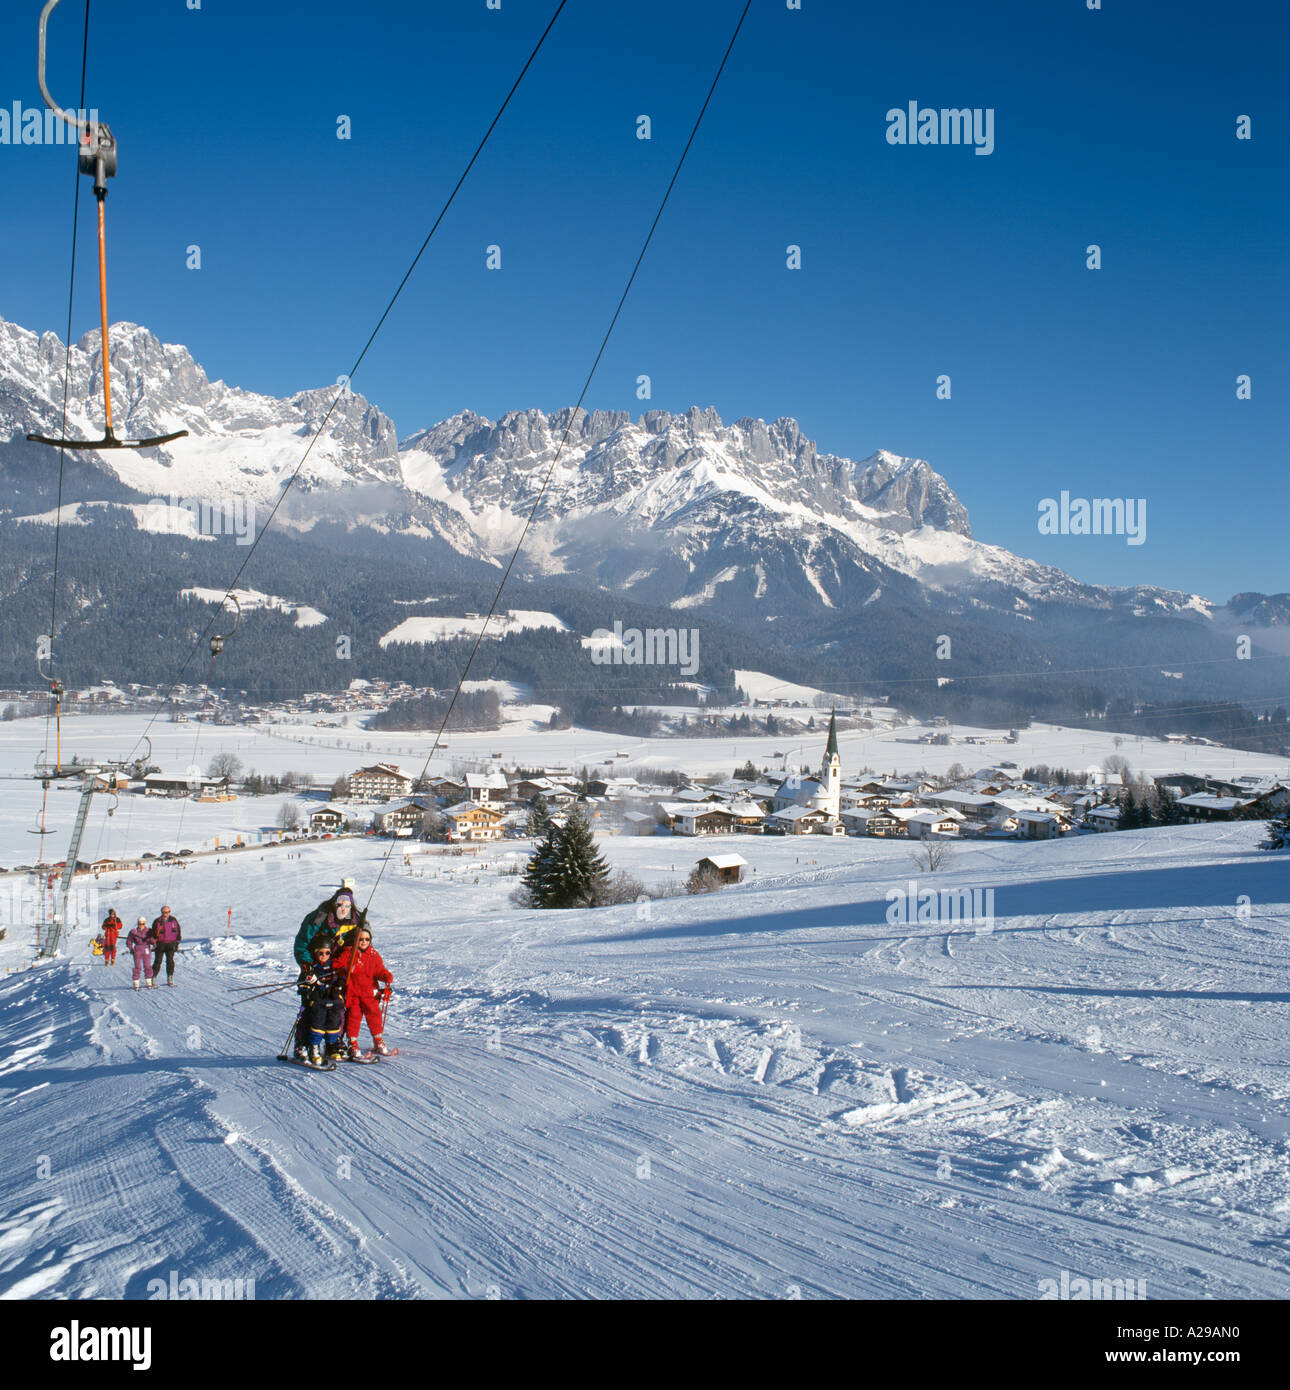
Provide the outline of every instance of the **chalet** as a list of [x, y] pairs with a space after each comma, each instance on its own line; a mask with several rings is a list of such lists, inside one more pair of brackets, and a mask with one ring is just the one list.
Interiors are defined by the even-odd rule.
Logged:
[[715, 872], [721, 885], [740, 883], [742, 870], [747, 866], [746, 861], [738, 854], [731, 853], [705, 856], [698, 861], [698, 869], [709, 868]]
[[466, 786], [463, 780], [441, 775], [424, 778], [421, 784], [426, 793], [445, 804], [455, 804], [459, 801], [466, 799]]
[[696, 804], [688, 807], [674, 818], [673, 833], [685, 835], [730, 834], [736, 829], [736, 820], [726, 806], [711, 804]]
[[653, 835], [657, 827], [657, 819], [654, 814], [642, 811], [627, 811], [623, 817], [623, 835]]
[[687, 786], [675, 793], [675, 800], [682, 802], [696, 803], [709, 802], [718, 802], [725, 799], [722, 793], [715, 788]]
[[921, 809], [906, 818], [904, 822], [906, 833], [910, 838], [919, 839], [957, 835], [961, 824], [965, 817], [960, 813], [949, 810], [939, 810]]
[[504, 774], [494, 772], [485, 774], [467, 773], [465, 778], [466, 786], [466, 798], [479, 805], [484, 805], [505, 802], [508, 794], [508, 786]]
[[1049, 839], [1058, 838], [1061, 833], [1061, 823], [1056, 815], [1027, 810], [1015, 813], [1016, 831], [1020, 838], [1029, 839]]
[[397, 765], [382, 763], [361, 768], [347, 777], [348, 793], [351, 799], [364, 802], [383, 802], [396, 797], [405, 797], [411, 794], [414, 786], [414, 779], [400, 770]]
[[904, 829], [902, 822], [883, 807], [846, 809], [842, 812], [841, 817], [846, 833], [861, 836], [872, 836], [886, 838], [897, 836], [903, 833]]
[[757, 833], [762, 827], [766, 812], [758, 802], [745, 798], [737, 798], [725, 804], [725, 808], [734, 817], [736, 830]]
[[504, 813], [501, 807], [491, 804], [480, 804], [470, 801], [464, 801], [444, 810], [443, 815], [448, 827], [446, 838], [450, 841], [481, 841], [502, 839]]
[[1093, 807], [1086, 812], [1084, 820], [1085, 825], [1095, 831], [1109, 831], [1118, 830], [1121, 817], [1121, 809], [1115, 804], [1106, 804]]
[[794, 804], [772, 813], [764, 822], [765, 831], [772, 833], [800, 835], [814, 833], [832, 835], [846, 834], [843, 821], [832, 818], [827, 810], [809, 805]]
[[311, 812], [309, 816], [309, 827], [311, 831], [328, 833], [340, 830], [345, 823], [346, 813], [336, 806], [329, 804]]
[[948, 791], [926, 795], [925, 799], [940, 807], [957, 810], [970, 820], [984, 821], [989, 819], [992, 813], [997, 809], [994, 798], [974, 793]]
[[891, 795], [910, 796], [926, 796], [935, 790], [934, 785], [926, 780], [916, 781], [889, 779], [881, 784], [881, 790]]
[[556, 785], [551, 779], [544, 776], [522, 778], [511, 787], [511, 795], [515, 800], [523, 802], [534, 802], [540, 796], [547, 800], [555, 789]]
[[1218, 821], [1233, 820], [1241, 811], [1255, 804], [1256, 797], [1229, 796], [1198, 793], [1193, 795], [1178, 798], [1177, 805], [1181, 808], [1190, 824]]
[[372, 826], [378, 834], [402, 838], [414, 835], [420, 830], [423, 817], [427, 808], [426, 802], [396, 800], [374, 807], [372, 811]]
[[629, 797], [641, 795], [644, 790], [635, 778], [623, 776], [603, 779], [594, 779], [588, 783], [588, 794], [613, 798]]

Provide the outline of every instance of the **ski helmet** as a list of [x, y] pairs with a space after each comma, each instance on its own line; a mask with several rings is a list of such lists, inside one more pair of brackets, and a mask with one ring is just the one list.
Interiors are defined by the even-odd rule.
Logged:
[[329, 950], [335, 950], [335, 940], [334, 935], [328, 928], [323, 928], [311, 939], [309, 947], [311, 954], [315, 954], [321, 949], [325, 948]]

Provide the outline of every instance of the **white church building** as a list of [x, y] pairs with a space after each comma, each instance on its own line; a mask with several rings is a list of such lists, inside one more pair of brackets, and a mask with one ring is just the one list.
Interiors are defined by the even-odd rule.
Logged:
[[840, 819], [841, 772], [835, 712], [831, 714], [826, 748], [818, 777], [814, 779], [793, 775], [781, 782], [773, 799], [771, 813], [766, 819], [765, 828], [773, 833], [798, 834], [810, 833], [840, 835], [845, 834], [845, 827]]

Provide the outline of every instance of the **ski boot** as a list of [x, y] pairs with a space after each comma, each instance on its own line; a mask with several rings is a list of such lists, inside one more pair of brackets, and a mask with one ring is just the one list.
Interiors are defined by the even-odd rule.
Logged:
[[147, 979], [147, 988], [151, 990], [154, 988], [155, 982], [151, 977]]
[[140, 988], [139, 982], [136, 978], [133, 982], [133, 989], [137, 992]]
[[362, 1053], [357, 1040], [351, 1040], [348, 1045], [346, 1053], [347, 1059], [351, 1062], [361, 1061]]
[[382, 1034], [373, 1038], [373, 1052], [378, 1055], [385, 1056], [393, 1055], [390, 1049], [386, 1046]]
[[318, 1048], [312, 1046], [308, 1049], [307, 1058], [307, 1065], [316, 1069], [322, 1069], [325, 1065], [324, 1059], [322, 1051]]

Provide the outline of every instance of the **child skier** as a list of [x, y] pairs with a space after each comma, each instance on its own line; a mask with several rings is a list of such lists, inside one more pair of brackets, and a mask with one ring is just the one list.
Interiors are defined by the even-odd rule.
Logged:
[[110, 966], [115, 964], [118, 938], [122, 928], [122, 923], [113, 909], [109, 909], [108, 915], [101, 925], [104, 964]]
[[342, 979], [349, 978], [345, 1001], [349, 1061], [360, 1059], [359, 1037], [361, 1021], [366, 1018], [373, 1043], [373, 1051], [380, 1055], [391, 1055], [384, 1041], [380, 986], [385, 985], [387, 999], [392, 990], [393, 978], [378, 952], [373, 948], [370, 929], [361, 925], [356, 932], [353, 946], [342, 946], [335, 958], [335, 970]]
[[140, 916], [134, 929], [127, 935], [126, 942], [127, 948], [131, 951], [134, 963], [132, 976], [133, 988], [138, 991], [141, 971], [146, 979], [148, 989], [154, 988], [152, 961], [153, 946], [145, 917]]
[[[297, 1030], [298, 1043], [302, 1036], [307, 1038], [308, 1048], [305, 1060], [310, 1067], [321, 1068], [328, 1066], [328, 1051], [338, 1045], [344, 1018], [344, 979], [332, 965], [333, 946], [330, 936], [319, 933], [311, 944], [310, 962], [302, 967], [298, 987], [304, 1010]], [[301, 1051], [297, 1045], [297, 1060]]]

